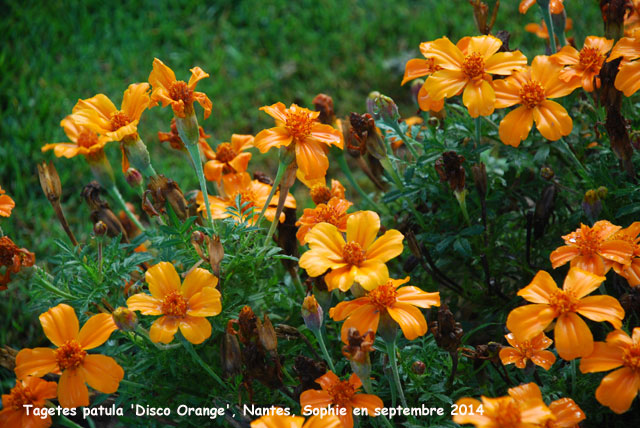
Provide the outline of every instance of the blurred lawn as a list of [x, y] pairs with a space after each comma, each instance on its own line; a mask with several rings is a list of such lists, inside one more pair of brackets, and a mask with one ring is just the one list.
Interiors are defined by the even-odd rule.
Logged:
[[[2, 221], [2, 229], [20, 245], [35, 251], [41, 262], [46, 259], [53, 238], [64, 236], [47, 201], [43, 198], [35, 172], [37, 161], [54, 158], [52, 153], [42, 154], [39, 149], [44, 143], [66, 140], [59, 123], [79, 99], [103, 92], [118, 105], [128, 84], [147, 80], [155, 56], [175, 70], [179, 79], [188, 79], [190, 67], [198, 65], [212, 76], [198, 84], [198, 89], [207, 93], [214, 103], [214, 114], [202, 124], [214, 141], [227, 141], [231, 133], [255, 133], [271, 124], [270, 118], [257, 110], [260, 106], [280, 101], [308, 106], [319, 91], [332, 95], [339, 115], [365, 110], [364, 99], [371, 90], [378, 90], [393, 97], [408, 115], [414, 112], [407, 87], [399, 87], [406, 59], [419, 56], [418, 43], [445, 35], [453, 39], [477, 34], [468, 1], [303, 0], [247, 1], [160, 1], [112, 2], [88, 1], [5, 1], [0, 26], [0, 184], [18, 202], [12, 218]], [[157, 143], [156, 131], [168, 129], [172, 112], [157, 108], [143, 114], [140, 132], [150, 149], [155, 168], [178, 180], [184, 190], [196, 187], [195, 177], [180, 157]], [[55, 160], [64, 186], [63, 202], [74, 229], [81, 237], [90, 231], [88, 212], [78, 194], [91, 177], [84, 161], [80, 158]], [[503, 1], [494, 31], [505, 29], [512, 33], [511, 48], [520, 48], [529, 56], [544, 52], [544, 42], [523, 30], [524, 25], [542, 18], [535, 7], [524, 17], [517, 12], [518, 0]], [[568, 2], [568, 11], [574, 22], [573, 33], [579, 45], [587, 34], [603, 34], [596, 0], [584, 1], [578, 14], [576, 2]], [[119, 164], [119, 151], [115, 142], [108, 152], [116, 171]], [[0, 343], [12, 343], [3, 319]], [[127, 190], [123, 178], [119, 177], [122, 190]]]

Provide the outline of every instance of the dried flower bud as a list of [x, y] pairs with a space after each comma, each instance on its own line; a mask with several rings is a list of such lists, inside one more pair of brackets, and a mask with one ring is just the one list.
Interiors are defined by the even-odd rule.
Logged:
[[317, 332], [321, 327], [323, 320], [323, 312], [322, 308], [318, 303], [314, 295], [310, 295], [305, 298], [302, 305], [301, 311], [306, 327], [313, 331]]
[[24, 267], [32, 267], [35, 263], [35, 254], [23, 248], [18, 248], [12, 240], [7, 236], [2, 236], [0, 239], [0, 267], [6, 267], [4, 274], [0, 274], [0, 290], [4, 290], [7, 289], [7, 285], [11, 280], [11, 273], [17, 273]]
[[253, 179], [257, 180], [262, 183], [272, 186], [273, 184], [273, 180], [266, 174], [260, 171], [255, 171], [253, 175]]
[[411, 369], [414, 374], [421, 375], [426, 371], [426, 366], [424, 362], [420, 361], [414, 361], [414, 362], [411, 367]]
[[323, 204], [327, 204], [329, 200], [330, 200], [332, 196], [331, 191], [326, 185], [321, 183], [322, 184], [317, 184], [313, 186], [310, 190], [310, 195], [313, 202], [317, 205]]
[[197, 230], [191, 234], [191, 242], [201, 245], [204, 241], [205, 240], [205, 236], [201, 231]]
[[328, 95], [320, 93], [314, 98], [312, 102], [314, 104], [315, 110], [320, 112], [318, 119], [321, 123], [331, 125], [335, 122], [336, 118], [335, 114], [334, 109], [333, 99]]
[[472, 166], [472, 170], [473, 178], [476, 189], [483, 199], [486, 197], [487, 191], [487, 178], [486, 167], [484, 163], [480, 162]]
[[209, 261], [213, 274], [219, 277], [220, 273], [220, 266], [221, 262], [224, 257], [224, 249], [221, 243], [219, 235], [214, 235], [212, 238], [206, 237], [207, 244], [209, 256]]
[[465, 171], [462, 165], [465, 160], [464, 156], [460, 155], [453, 151], [448, 151], [443, 153], [441, 157], [436, 160], [435, 164], [435, 168], [442, 182], [447, 182], [453, 191], [462, 192], [465, 187]]
[[48, 200], [52, 203], [56, 202], [60, 199], [61, 193], [61, 184], [59, 176], [53, 162], [43, 162], [37, 166], [41, 186], [44, 193]]
[[383, 121], [392, 122], [396, 122], [400, 119], [400, 115], [397, 106], [393, 100], [389, 97], [384, 95], [380, 95], [375, 101], [377, 107], [379, 111], [380, 116]]
[[430, 329], [439, 347], [451, 353], [456, 353], [458, 348], [460, 345], [462, 336], [464, 332], [459, 322], [456, 322], [452, 313], [446, 304], [442, 304], [438, 310], [437, 321], [432, 322]]
[[95, 236], [100, 237], [104, 236], [107, 232], [107, 227], [105, 223], [103, 221], [99, 220], [99, 221], [95, 223], [93, 228], [93, 232]]
[[123, 331], [134, 331], [138, 325], [138, 321], [136, 313], [125, 307], [118, 307], [113, 311], [112, 316], [115, 323], [118, 328]]
[[96, 181], [92, 181], [84, 186], [81, 195], [92, 210], [98, 210], [102, 208], [109, 208], [109, 204], [101, 198], [102, 186]]
[[548, 180], [552, 180], [555, 175], [554, 171], [551, 168], [547, 167], [542, 167], [540, 170], [540, 174], [543, 179]]
[[270, 352], [276, 352], [277, 348], [277, 335], [273, 326], [267, 314], [265, 314], [263, 323], [256, 316], [256, 324], [258, 336], [260, 342], [265, 349]]
[[371, 114], [364, 114], [362, 115], [352, 112], [347, 120], [343, 124], [343, 133], [345, 137], [347, 149], [351, 152], [355, 152], [362, 156], [366, 154], [370, 154], [375, 158], [379, 160], [387, 157], [385, 146], [381, 136], [378, 134], [374, 119]]
[[295, 357], [293, 370], [300, 381], [300, 387], [295, 390], [299, 393], [311, 389], [321, 389], [321, 387], [315, 380], [326, 373], [328, 369], [327, 364], [323, 361], [317, 361], [302, 355], [300, 355]]
[[142, 175], [140, 173], [137, 169], [133, 168], [130, 168], [126, 171], [125, 176], [126, 180], [129, 185], [134, 188], [141, 186], [143, 179]]
[[581, 205], [583, 210], [588, 217], [593, 220], [596, 220], [602, 210], [602, 203], [600, 199], [596, 190], [590, 189], [585, 194]]
[[227, 378], [239, 374], [242, 366], [242, 362], [240, 346], [237, 338], [232, 329], [225, 331], [221, 345], [221, 358], [223, 373], [223, 377]]
[[373, 346], [375, 339], [375, 333], [371, 330], [369, 330], [362, 335], [359, 332], [354, 326], [348, 329], [347, 344], [342, 347], [342, 352], [345, 357], [351, 361], [361, 364], [370, 363], [369, 353], [374, 350]]
[[188, 215], [188, 205], [181, 190], [176, 182], [167, 178], [163, 175], [149, 177], [148, 189], [149, 189], [154, 200], [154, 206], [156, 210], [161, 210], [167, 201], [180, 220], [185, 220]]

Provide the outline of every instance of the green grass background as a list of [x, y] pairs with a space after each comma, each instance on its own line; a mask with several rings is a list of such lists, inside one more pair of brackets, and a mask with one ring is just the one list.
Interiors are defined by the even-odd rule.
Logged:
[[[189, 68], [198, 65], [211, 75], [197, 86], [213, 100], [213, 114], [201, 123], [214, 141], [227, 141], [232, 133], [256, 133], [273, 122], [257, 108], [279, 101], [309, 106], [317, 92], [333, 95], [338, 115], [365, 111], [365, 96], [374, 89], [394, 97], [406, 115], [414, 113], [408, 87], [399, 87], [406, 59], [419, 56], [418, 43], [445, 35], [453, 40], [477, 33], [468, 1], [301, 0], [251, 1], [153, 1], [109, 2], [88, 0], [84, 1], [4, 1], [0, 32], [0, 185], [17, 201], [13, 217], [0, 221], [0, 226], [17, 244], [35, 251], [40, 264], [53, 252], [52, 239], [65, 237], [39, 187], [35, 164], [44, 159], [54, 159], [53, 153], [41, 153], [40, 148], [44, 143], [66, 141], [58, 122], [70, 112], [77, 99], [104, 93], [118, 106], [128, 84], [147, 80], [155, 56], [174, 69], [179, 79], [189, 79]], [[185, 190], [197, 187], [197, 182], [184, 158], [157, 142], [157, 130], [168, 130], [171, 110], [156, 108], [144, 113], [139, 129], [150, 150], [155, 169], [176, 179]], [[82, 157], [55, 160], [63, 182], [63, 202], [74, 231], [82, 239], [92, 230], [88, 211], [78, 194], [92, 177]], [[19, 290], [15, 286], [0, 299], [0, 343], [21, 347], [32, 337], [33, 315], [19, 313], [24, 306]], [[511, 48], [521, 48], [529, 57], [545, 51], [545, 42], [524, 31], [524, 25], [542, 18], [535, 7], [524, 17], [517, 12], [518, 0], [503, 1], [494, 31], [505, 29], [512, 33]], [[593, 0], [578, 8], [574, 2], [567, 2], [568, 12], [575, 22], [572, 33], [579, 45], [587, 34], [603, 34], [597, 2]], [[120, 154], [114, 142], [108, 151], [123, 191], [129, 191], [119, 171]]]

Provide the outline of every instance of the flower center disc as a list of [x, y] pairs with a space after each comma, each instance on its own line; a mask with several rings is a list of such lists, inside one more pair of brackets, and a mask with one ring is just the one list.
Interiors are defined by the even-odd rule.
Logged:
[[86, 148], [90, 148], [98, 143], [98, 137], [96, 133], [90, 130], [86, 129], [82, 131], [78, 137], [77, 144], [78, 146]]
[[623, 350], [623, 354], [622, 359], [624, 366], [628, 367], [634, 371], [640, 374], [640, 344], [638, 345], [634, 345], [630, 347]]
[[301, 141], [305, 138], [310, 134], [313, 121], [309, 114], [303, 111], [299, 111], [294, 112], [288, 111], [286, 114], [287, 118], [285, 123], [285, 127], [292, 136], [294, 140]]
[[362, 248], [359, 243], [353, 241], [349, 241], [343, 248], [343, 256], [344, 260], [347, 264], [357, 266], [359, 267], [365, 259], [365, 252]]
[[483, 77], [485, 65], [483, 57], [480, 53], [474, 52], [464, 58], [462, 66], [462, 70], [467, 77], [472, 80], [479, 80]]
[[24, 411], [24, 404], [31, 404], [35, 403], [37, 398], [29, 388], [23, 387], [19, 382], [16, 387], [12, 389], [9, 398], [9, 402], [7, 407], [12, 407], [16, 410]]
[[513, 398], [509, 397], [504, 399], [499, 402], [496, 410], [495, 423], [496, 426], [507, 428], [514, 428], [520, 426], [521, 420], [520, 411]]
[[541, 84], [535, 81], [529, 81], [523, 85], [520, 91], [521, 104], [530, 109], [534, 108], [545, 100], [546, 98], [545, 90]]
[[331, 190], [327, 186], [320, 184], [313, 186], [310, 191], [311, 198], [316, 205], [322, 204], [326, 204], [331, 198]]
[[115, 131], [122, 127], [128, 125], [131, 121], [127, 114], [121, 111], [116, 111], [111, 114], [110, 121], [112, 131]]
[[0, 238], [0, 266], [12, 266], [14, 263], [14, 258], [19, 252], [19, 248], [12, 242], [10, 238], [5, 236]]
[[379, 286], [368, 293], [369, 298], [380, 310], [385, 309], [392, 306], [396, 302], [397, 292], [395, 288], [391, 284], [391, 282], [388, 282]]
[[188, 307], [188, 303], [184, 296], [178, 292], [174, 291], [166, 295], [163, 300], [162, 305], [162, 312], [166, 315], [170, 316], [183, 317], [186, 315]]
[[193, 103], [193, 90], [189, 88], [187, 84], [183, 81], [177, 81], [173, 82], [169, 90], [169, 94], [170, 98], [176, 101], [183, 101], [185, 105]]
[[578, 300], [576, 299], [570, 294], [562, 290], [558, 290], [550, 297], [549, 302], [550, 306], [556, 311], [556, 317], [566, 313], [571, 312], [575, 312], [578, 306]]
[[230, 143], [221, 143], [217, 148], [216, 155], [216, 159], [220, 162], [227, 163], [233, 160], [237, 155], [237, 154], [233, 149]]
[[86, 351], [83, 350], [78, 342], [74, 340], [69, 340], [56, 350], [55, 351], [55, 356], [58, 366], [61, 371], [70, 368], [76, 368], [82, 363], [86, 355]]
[[316, 218], [317, 222], [326, 222], [338, 226], [339, 220], [337, 214], [334, 209], [326, 205], [322, 204], [316, 208]]
[[332, 403], [337, 406], [345, 407], [350, 402], [352, 398], [355, 393], [355, 388], [350, 382], [346, 381], [339, 381], [329, 387], [327, 392], [332, 398]]
[[592, 47], [584, 47], [579, 53], [579, 62], [581, 66], [585, 69], [593, 68], [594, 69], [601, 67], [601, 66], [604, 61], [605, 57], [596, 48]]

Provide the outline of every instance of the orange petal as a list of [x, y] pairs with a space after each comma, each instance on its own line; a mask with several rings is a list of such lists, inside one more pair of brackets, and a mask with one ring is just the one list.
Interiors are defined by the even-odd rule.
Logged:
[[386, 263], [389, 260], [402, 254], [403, 248], [402, 242], [404, 237], [399, 231], [393, 229], [386, 232], [368, 247], [366, 255], [367, 259], [375, 259]]
[[599, 255], [595, 254], [591, 254], [589, 255], [579, 256], [571, 260], [570, 266], [573, 268], [577, 268], [600, 276], [605, 276], [610, 266], [605, 266], [604, 260]]
[[569, 45], [565, 45], [560, 51], [550, 57], [550, 60], [558, 64], [565, 65], [577, 65], [579, 62], [579, 52], [573, 47]]
[[176, 80], [175, 73], [158, 58], [154, 58], [153, 65], [153, 69], [148, 78], [149, 83], [153, 86], [154, 90], [158, 87], [162, 87], [168, 91]]
[[433, 58], [436, 64], [447, 70], [461, 70], [462, 64], [464, 60], [464, 56], [459, 48], [455, 45], [446, 37], [442, 37], [428, 44], [423, 52], [423, 55], [428, 58]]
[[220, 162], [216, 160], [210, 160], [205, 163], [204, 168], [204, 174], [207, 180], [215, 182], [219, 182], [221, 180], [225, 164]]
[[437, 71], [427, 78], [424, 87], [432, 99], [437, 100], [445, 98], [449, 98], [454, 96], [464, 89], [468, 82], [466, 75], [461, 70], [448, 70], [444, 69]]
[[518, 147], [522, 141], [528, 137], [533, 124], [533, 117], [532, 110], [523, 106], [519, 106], [507, 114], [500, 123], [499, 128], [499, 134], [500, 138], [503, 143], [514, 147]]
[[612, 239], [604, 242], [600, 246], [598, 254], [606, 259], [623, 264], [630, 264], [631, 257], [633, 256], [634, 248], [630, 243], [625, 241]]
[[414, 286], [406, 286], [397, 290], [396, 300], [397, 302], [409, 304], [423, 308], [429, 308], [432, 306], [440, 306], [440, 296], [439, 292], [428, 293]]
[[210, 116], [212, 109], [212, 103], [208, 96], [202, 92], [194, 92], [193, 97], [194, 95], [194, 100], [198, 102], [200, 104], [204, 111], [204, 119], [206, 119]]
[[375, 333], [378, 327], [380, 317], [380, 313], [375, 306], [368, 304], [362, 306], [353, 312], [344, 322], [341, 331], [341, 340], [345, 343], [347, 343], [348, 332], [351, 327], [356, 328], [359, 333], [363, 334], [369, 330], [371, 330]]
[[503, 365], [514, 364], [519, 368], [522, 369], [526, 366], [525, 359], [521, 353], [517, 350], [513, 348], [509, 347], [503, 347], [499, 353], [499, 357]]
[[367, 409], [369, 416], [374, 416], [377, 409], [384, 407], [384, 403], [378, 396], [371, 394], [357, 394], [353, 396], [351, 403], [354, 407], [365, 408]]
[[263, 153], [265, 153], [273, 147], [277, 148], [283, 146], [287, 146], [292, 142], [292, 137], [286, 129], [282, 127], [273, 127], [275, 128], [266, 129], [262, 131], [255, 136], [254, 145]]
[[577, 426], [577, 424], [586, 418], [585, 414], [575, 402], [570, 398], [560, 398], [562, 399], [556, 400], [549, 404], [549, 408], [556, 418], [555, 423], [558, 428], [568, 427], [569, 428]]
[[554, 269], [565, 264], [573, 259], [578, 256], [580, 252], [578, 248], [573, 246], [562, 246], [554, 250], [550, 255], [550, 260]]
[[263, 111], [272, 117], [278, 122], [282, 123], [282, 124], [286, 123], [287, 118], [286, 107], [283, 103], [278, 102], [270, 106], [264, 106], [259, 109]]
[[236, 134], [232, 134], [231, 140], [231, 144], [233, 148], [236, 153], [243, 151], [253, 146], [254, 140], [254, 136], [252, 135]]
[[493, 82], [495, 97], [495, 108], [506, 108], [520, 103], [521, 99], [519, 94], [520, 88], [513, 79], [500, 79]]
[[203, 342], [211, 336], [212, 329], [210, 323], [206, 318], [190, 316], [188, 316], [180, 321], [179, 326], [182, 335], [190, 342], [194, 344], [199, 344]]
[[106, 342], [114, 331], [118, 329], [111, 314], [102, 313], [93, 316], [84, 324], [78, 335], [78, 341], [83, 350], [89, 350], [97, 347]]
[[589, 294], [599, 287], [599, 286], [606, 278], [578, 268], [571, 268], [565, 278], [563, 289], [566, 292], [571, 292], [576, 298], [580, 299]]
[[633, 332], [633, 338], [629, 337], [630, 336], [620, 329], [611, 332], [607, 335], [606, 339], [607, 343], [614, 346], [625, 347], [632, 346], [633, 343], [639, 343], [638, 337], [636, 337], [640, 332], [640, 328], [635, 328]]
[[71, 408], [89, 405], [89, 399], [88, 390], [85, 381], [84, 375], [82, 369], [67, 369], [62, 374], [59, 380], [58, 389], [58, 400], [61, 406], [67, 408]]
[[338, 303], [335, 307], [331, 308], [329, 312], [329, 316], [335, 321], [341, 321], [349, 316], [356, 310], [362, 306], [369, 303], [369, 299], [365, 297], [361, 297], [354, 300], [349, 301], [345, 301]]
[[582, 299], [579, 303], [577, 312], [585, 317], [597, 322], [608, 321], [614, 328], [619, 329], [621, 326], [625, 313], [618, 300], [610, 296], [590, 296]]
[[548, 304], [551, 298], [559, 289], [551, 276], [545, 271], [539, 271], [533, 279], [531, 283], [517, 293], [517, 295], [532, 303], [546, 303]]
[[417, 308], [408, 304], [401, 303], [397, 303], [387, 309], [389, 314], [399, 325], [405, 337], [409, 340], [413, 340], [427, 333], [427, 323], [421, 311]]
[[66, 304], [59, 304], [39, 316], [39, 319], [45, 334], [50, 341], [55, 345], [59, 347], [68, 341], [78, 339], [79, 323], [74, 309], [70, 306]]
[[150, 98], [148, 92], [150, 85], [145, 82], [143, 83], [138, 83], [129, 85], [128, 89], [124, 92], [122, 104], [122, 111], [133, 121], [138, 121], [140, 118], [143, 111], [150, 106]]
[[128, 308], [133, 311], [139, 311], [145, 315], [162, 315], [162, 301], [144, 293], [140, 293], [132, 296], [127, 299], [126, 303]]
[[329, 162], [326, 154], [322, 146], [317, 142], [308, 138], [301, 142], [295, 143], [295, 148], [296, 160], [299, 168], [302, 172], [306, 179], [310, 180], [316, 178], [324, 177], [329, 166]]
[[196, 87], [198, 82], [203, 79], [209, 77], [209, 74], [203, 71], [200, 67], [197, 66], [191, 69], [190, 68], [191, 75], [192, 74], [190, 78], [188, 83], [188, 87], [193, 91]]
[[179, 292], [181, 284], [180, 278], [172, 263], [166, 262], [161, 262], [148, 269], [145, 275], [145, 278], [152, 296], [160, 300], [164, 299], [165, 296], [173, 292]]
[[[502, 45], [502, 41], [494, 36], [481, 36], [471, 37], [468, 44], [468, 53], [474, 52], [482, 55], [485, 62], [485, 70], [486, 68], [486, 63], [489, 62], [491, 57], [499, 50]], [[525, 63], [526, 65], [526, 58]]]
[[463, 103], [467, 108], [470, 116], [474, 118], [481, 116], [486, 116], [492, 114], [494, 110], [495, 98], [495, 93], [491, 85], [483, 79], [482, 82], [478, 85], [473, 82], [468, 83], [463, 93]]
[[[349, 290], [354, 281], [357, 270], [355, 266], [348, 265], [333, 269], [325, 275], [325, 282], [327, 286], [329, 291], [336, 289], [343, 291]], [[302, 257], [300, 260], [302, 261]]]
[[570, 312], [562, 315], [558, 318], [554, 330], [554, 337], [557, 351], [559, 356], [565, 360], [572, 360], [576, 358], [588, 356], [593, 350], [593, 337], [591, 332], [585, 322], [575, 313]]
[[203, 287], [201, 291], [195, 294], [189, 299], [188, 306], [189, 308], [187, 314], [191, 316], [206, 317], [218, 315], [221, 311], [221, 295], [219, 291], [212, 287]]
[[551, 352], [546, 350], [542, 350], [536, 352], [532, 355], [531, 360], [533, 362], [537, 365], [542, 367], [546, 370], [549, 370], [554, 363], [556, 359], [555, 355]]
[[623, 349], [617, 346], [613, 346], [607, 343], [601, 342], [594, 342], [594, 347], [591, 354], [581, 359], [580, 366], [580, 371], [583, 373], [589, 373], [607, 371], [620, 367], [623, 363]]
[[595, 395], [597, 400], [602, 404], [608, 407], [618, 414], [626, 412], [630, 407], [640, 388], [640, 375], [628, 367], [624, 367], [605, 376], [596, 391]]
[[244, 172], [247, 170], [248, 164], [252, 157], [252, 153], [241, 153], [229, 162], [229, 163], [233, 168], [236, 172]]
[[23, 379], [29, 376], [41, 377], [48, 373], [55, 372], [58, 367], [54, 349], [48, 348], [35, 348], [33, 349], [23, 349], [17, 354], [15, 364], [16, 362], [15, 372], [17, 379]]
[[541, 332], [555, 319], [554, 312], [548, 305], [542, 304], [532, 304], [519, 307], [512, 310], [509, 314], [506, 323], [508, 330], [512, 331], [519, 341], [529, 340], [537, 335]]
[[80, 153], [80, 148], [76, 144], [68, 143], [50, 143], [52, 144], [47, 144], [41, 148], [42, 153], [43, 152], [53, 149], [56, 157], [61, 157], [70, 158], [74, 157]]
[[175, 317], [167, 316], [163, 316], [152, 323], [149, 333], [149, 335], [152, 342], [156, 343], [160, 342], [165, 344], [169, 343], [173, 340], [174, 336], [178, 329], [179, 324], [179, 320]]
[[532, 79], [544, 86], [546, 98], [556, 98], [565, 96], [572, 92], [576, 86], [568, 84], [559, 78], [560, 72], [563, 67], [553, 61], [547, 56], [539, 55], [534, 58], [531, 67], [531, 75]]
[[555, 141], [559, 139], [563, 136], [569, 135], [573, 126], [572, 120], [563, 106], [554, 101], [545, 100], [533, 109], [533, 116], [538, 130], [547, 140]]
[[407, 62], [405, 66], [405, 70], [403, 78], [401, 85], [403, 85], [407, 82], [416, 78], [426, 76], [430, 74], [432, 70], [431, 62], [427, 60], [423, 59], [412, 59]]
[[202, 268], [195, 268], [185, 277], [180, 292], [185, 298], [189, 299], [194, 295], [199, 292], [205, 287], [215, 287], [218, 283], [218, 278], [209, 271]]
[[[493, 419], [486, 415], [487, 411], [485, 409], [484, 414], [474, 413], [461, 414], [460, 411], [452, 417], [454, 423], [461, 424], [472, 424], [478, 427], [490, 427], [495, 425]], [[465, 397], [456, 401], [456, 405], [468, 409], [472, 408], [477, 410], [483, 403], [476, 399]]]
[[519, 51], [515, 51], [513, 52], [503, 52], [494, 54], [485, 61], [485, 71], [488, 73], [508, 76], [512, 74], [514, 70], [522, 69], [527, 63], [527, 58]]
[[356, 268], [354, 279], [366, 290], [370, 291], [382, 284], [386, 283], [389, 278], [388, 268], [384, 263], [377, 259], [370, 260], [366, 260]]
[[77, 102], [72, 111], [74, 114], [74, 119], [78, 125], [83, 123], [77, 119], [90, 117], [84, 112], [83, 115], [75, 115], [83, 110], [89, 110], [96, 114], [98, 119], [108, 124], [110, 120], [111, 114], [118, 110], [107, 96], [103, 94], [98, 94], [93, 97], [88, 99], [80, 100]]
[[306, 406], [311, 406], [311, 408], [323, 408], [328, 406], [332, 404], [332, 398], [326, 391], [322, 390], [308, 390], [303, 392], [300, 396], [300, 404], [303, 409]]
[[313, 123], [312, 125], [310, 134], [307, 140], [313, 140], [319, 143], [330, 145], [334, 145], [342, 149], [343, 148], [342, 133], [338, 130], [329, 125], [325, 124], [317, 123]]
[[113, 358], [107, 356], [96, 354], [86, 356], [82, 364], [79, 368], [82, 372], [89, 386], [98, 391], [109, 394], [117, 392], [120, 382], [124, 376], [124, 370], [116, 362]]
[[419, 91], [417, 99], [420, 109], [424, 111], [431, 111], [438, 112], [442, 110], [444, 106], [444, 99], [435, 100], [431, 97], [423, 84]]
[[363, 250], [367, 250], [374, 241], [380, 228], [380, 219], [377, 213], [370, 211], [362, 211], [351, 215], [347, 221], [347, 231], [346, 238], [347, 242], [355, 241], [361, 246]]
[[640, 79], [637, 78], [640, 73], [640, 61], [634, 61], [634, 62], [623, 64], [620, 67], [614, 83], [616, 89], [622, 91], [626, 97], [629, 97], [635, 93], [640, 87]]

